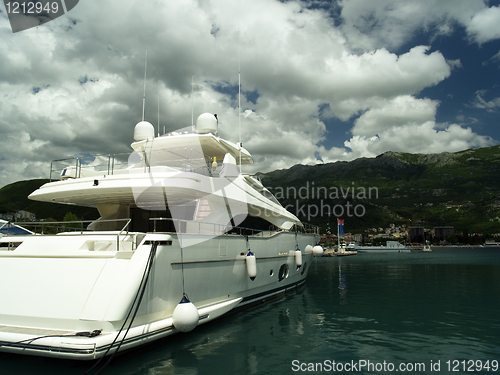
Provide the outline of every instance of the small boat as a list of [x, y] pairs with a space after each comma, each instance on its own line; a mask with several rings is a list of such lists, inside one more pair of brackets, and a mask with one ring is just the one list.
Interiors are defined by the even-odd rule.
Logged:
[[352, 243], [346, 244], [345, 242], [341, 242], [338, 246], [337, 251], [334, 256], [344, 256], [357, 255], [357, 251], [355, 245]]
[[430, 244], [426, 243], [423, 247], [422, 251], [425, 252], [432, 252], [432, 250]]
[[240, 165], [254, 162], [250, 153], [239, 144], [217, 137], [218, 121], [216, 115], [205, 113], [198, 118], [196, 125], [157, 137], [151, 124], [142, 120], [135, 127], [131, 154], [82, 157], [53, 161], [51, 167], [51, 180], [28, 196], [32, 200], [98, 208], [101, 217], [55, 234], [47, 234], [48, 223], [37, 223], [45, 234], [17, 237], [15, 246], [4, 246], [12, 237], [0, 238], [0, 281], [4, 287], [0, 289], [0, 351], [32, 355], [85, 360], [90, 360], [142, 345], [176, 333], [190, 331], [199, 325], [294, 289], [305, 282], [313, 254], [321, 255], [318, 227], [308, 227], [284, 208], [256, 176], [241, 173]]
[[19, 225], [0, 219], [0, 250], [12, 250], [16, 248], [22, 241], [22, 236], [30, 236], [35, 234], [35, 233]]
[[358, 253], [407, 253], [411, 252], [411, 249], [402, 244], [397, 241], [387, 241], [385, 247], [384, 245], [378, 246], [362, 246], [358, 245], [355, 247]]
[[4, 236], [15, 236], [32, 235], [35, 233], [19, 225], [10, 222], [5, 220], [0, 219], [0, 238]]

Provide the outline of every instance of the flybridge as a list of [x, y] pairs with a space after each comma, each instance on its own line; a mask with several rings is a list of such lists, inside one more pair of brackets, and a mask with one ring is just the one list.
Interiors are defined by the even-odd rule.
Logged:
[[[55, 160], [51, 162], [50, 180], [91, 177], [120, 174], [145, 173], [158, 172], [192, 172], [212, 177], [219, 177], [219, 173], [223, 170], [223, 161], [236, 165], [236, 160], [240, 159], [242, 164], [253, 164], [253, 158], [247, 150], [240, 146], [216, 136], [216, 118], [210, 114], [203, 114], [198, 118], [196, 129], [190, 127], [155, 138], [153, 126], [146, 121], [142, 121], [135, 126], [134, 137], [135, 141], [131, 146], [135, 151], [131, 153], [104, 154]], [[235, 171], [231, 175], [236, 176]]]
[[204, 155], [195, 150], [186, 147], [182, 148], [154, 150], [150, 150], [143, 158], [135, 152], [129, 153], [107, 154], [103, 154], [55, 160], [51, 162], [50, 175], [50, 181], [62, 179], [75, 179], [91, 177], [100, 177], [120, 174], [141, 173], [146, 173], [155, 171], [174, 172], [196, 172], [205, 175], [212, 176]]

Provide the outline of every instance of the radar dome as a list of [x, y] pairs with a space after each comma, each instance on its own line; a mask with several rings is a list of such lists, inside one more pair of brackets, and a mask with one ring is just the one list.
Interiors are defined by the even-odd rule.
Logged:
[[154, 128], [152, 124], [146, 121], [141, 121], [135, 126], [134, 131], [134, 140], [136, 141], [140, 141], [154, 138], [155, 134]]
[[197, 118], [196, 125], [196, 132], [199, 134], [209, 134], [207, 133], [217, 134], [218, 128], [217, 118], [212, 114], [210, 113], [203, 113]]

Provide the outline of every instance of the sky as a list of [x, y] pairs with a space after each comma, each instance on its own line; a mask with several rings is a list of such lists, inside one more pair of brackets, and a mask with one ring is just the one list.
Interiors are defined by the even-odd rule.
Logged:
[[239, 140], [238, 79], [241, 78], [241, 137], [244, 147], [254, 156], [254, 165], [242, 167], [245, 173], [266, 172], [295, 165], [347, 161], [362, 157], [374, 157], [386, 151], [421, 153], [453, 152], [471, 148], [492, 146], [500, 143], [500, 1], [466, 0], [288, 0], [191, 0], [141, 1], [80, 0], [74, 8], [61, 17], [37, 27], [12, 33], [4, 4], [0, 4], [0, 187], [16, 181], [37, 178], [48, 178], [51, 160], [83, 155], [130, 152], [134, 127], [142, 118], [145, 58], [147, 52], [147, 71], [145, 119], [166, 132], [186, 127], [202, 112], [218, 113], [220, 136], [234, 142]]

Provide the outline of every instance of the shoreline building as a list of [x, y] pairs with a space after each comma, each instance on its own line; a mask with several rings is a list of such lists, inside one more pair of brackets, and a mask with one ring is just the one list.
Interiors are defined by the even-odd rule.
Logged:
[[409, 239], [410, 243], [423, 243], [425, 238], [424, 235], [424, 227], [410, 227], [409, 230]]
[[455, 233], [454, 231], [454, 227], [452, 226], [445, 226], [441, 227], [435, 227], [434, 230], [434, 236], [436, 240], [442, 241], [446, 241], [447, 238]]

